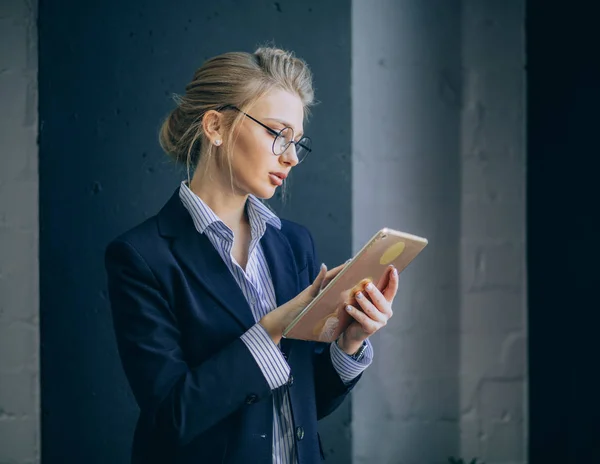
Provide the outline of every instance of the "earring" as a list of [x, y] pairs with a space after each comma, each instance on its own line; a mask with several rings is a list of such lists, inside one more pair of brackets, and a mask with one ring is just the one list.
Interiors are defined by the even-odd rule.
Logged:
[[220, 146], [222, 142], [220, 139], [218, 139], [214, 141], [214, 143], [216, 146]]

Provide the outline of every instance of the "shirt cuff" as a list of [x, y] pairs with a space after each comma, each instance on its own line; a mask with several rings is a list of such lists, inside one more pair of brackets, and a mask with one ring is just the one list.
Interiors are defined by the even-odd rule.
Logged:
[[241, 340], [245, 343], [261, 370], [271, 389], [274, 390], [287, 383], [290, 375], [290, 367], [281, 351], [270, 337], [262, 325], [257, 323], [241, 336]]
[[349, 384], [365, 370], [371, 363], [373, 359], [373, 349], [369, 340], [366, 340], [366, 347], [363, 358], [359, 361], [354, 360], [351, 356], [346, 353], [334, 342], [330, 344], [330, 351], [332, 363], [334, 367], [344, 384]]

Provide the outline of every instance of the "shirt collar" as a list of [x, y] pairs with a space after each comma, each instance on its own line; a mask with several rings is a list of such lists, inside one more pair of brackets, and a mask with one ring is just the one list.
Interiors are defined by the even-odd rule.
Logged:
[[[195, 227], [199, 233], [204, 234], [207, 229], [215, 223], [222, 227], [227, 227], [224, 223], [204, 201], [200, 197], [193, 193], [185, 180], [182, 181], [179, 195], [182, 202], [192, 217]], [[266, 224], [270, 224], [278, 229], [281, 229], [281, 221], [264, 203], [253, 195], [249, 195], [246, 204], [246, 208], [250, 223], [253, 236], [260, 235], [261, 237], [266, 228]]]

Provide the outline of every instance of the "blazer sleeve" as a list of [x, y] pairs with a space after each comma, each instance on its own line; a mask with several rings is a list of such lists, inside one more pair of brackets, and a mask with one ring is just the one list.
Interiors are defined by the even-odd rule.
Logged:
[[271, 390], [260, 368], [241, 339], [236, 340], [197, 367], [190, 368], [186, 362], [180, 346], [180, 332], [174, 315], [160, 290], [158, 282], [145, 260], [133, 246], [124, 241], [116, 240], [106, 248], [105, 263], [108, 280], [108, 288], [114, 327], [121, 361], [127, 378], [142, 414], [151, 418], [153, 426], [157, 428], [175, 443], [183, 445], [189, 442], [243, 406], [256, 402], [270, 395]]
[[[362, 373], [347, 384], [342, 381], [332, 362], [329, 343], [316, 342], [314, 352], [313, 364], [315, 384], [315, 393], [317, 405], [317, 418], [320, 419], [334, 412], [341, 404], [350, 391], [352, 390], [362, 375]], [[308, 261], [310, 268], [310, 280], [312, 283], [318, 274], [319, 268], [313, 236], [307, 231], [310, 242], [310, 255]]]

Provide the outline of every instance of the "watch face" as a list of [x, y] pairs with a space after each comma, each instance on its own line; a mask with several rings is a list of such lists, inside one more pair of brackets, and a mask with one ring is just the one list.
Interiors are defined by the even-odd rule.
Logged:
[[352, 356], [354, 360], [359, 361], [363, 358], [367, 346], [366, 342], [363, 342], [363, 344], [356, 353]]

